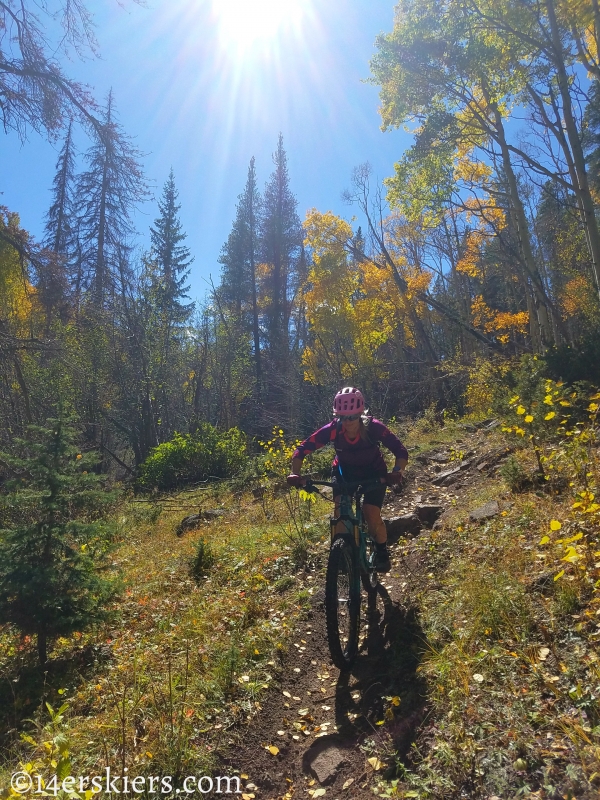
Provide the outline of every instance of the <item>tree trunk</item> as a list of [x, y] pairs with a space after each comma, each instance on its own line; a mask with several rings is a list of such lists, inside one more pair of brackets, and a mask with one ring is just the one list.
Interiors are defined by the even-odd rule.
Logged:
[[40, 666], [44, 667], [47, 662], [47, 633], [45, 625], [41, 624], [39, 628], [37, 634], [37, 643], [38, 657]]
[[495, 137], [501, 151], [503, 166], [506, 175], [516, 231], [525, 269], [531, 280], [535, 297], [536, 315], [539, 327], [542, 353], [553, 341], [553, 332], [548, 313], [546, 293], [533, 254], [528, 224], [523, 204], [520, 197], [517, 180], [514, 172], [506, 139], [502, 117], [500, 112], [495, 104], [490, 104], [494, 117], [496, 133]]
[[551, 32], [554, 61], [557, 72], [558, 85], [562, 100], [564, 123], [572, 154], [577, 177], [577, 184], [574, 188], [581, 200], [581, 208], [582, 218], [592, 262], [592, 267], [598, 294], [600, 298], [600, 234], [595, 214], [594, 205], [589, 185], [582, 144], [573, 112], [569, 81], [564, 62], [563, 49], [554, 6], [554, 0], [546, 0], [546, 4]]

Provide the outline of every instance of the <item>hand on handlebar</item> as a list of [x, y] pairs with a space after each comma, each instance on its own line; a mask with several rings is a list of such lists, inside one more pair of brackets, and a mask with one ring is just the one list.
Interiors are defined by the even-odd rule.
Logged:
[[293, 474], [288, 475], [286, 479], [288, 485], [298, 488], [304, 487], [306, 480], [303, 476], [297, 474], [291, 473]]
[[399, 471], [395, 472], [391, 472], [386, 475], [386, 482], [388, 486], [396, 485], [401, 487], [405, 485], [406, 479], [403, 473]]

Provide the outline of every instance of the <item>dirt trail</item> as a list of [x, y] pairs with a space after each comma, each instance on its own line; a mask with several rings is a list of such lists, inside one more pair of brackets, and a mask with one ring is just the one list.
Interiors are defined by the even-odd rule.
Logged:
[[234, 735], [235, 743], [223, 756], [226, 767], [240, 770], [245, 797], [260, 800], [289, 800], [300, 797], [326, 797], [334, 800], [371, 798], [375, 773], [392, 778], [395, 772], [394, 750], [403, 761], [426, 714], [426, 689], [417, 672], [420, 656], [427, 644], [419, 623], [418, 610], [411, 598], [439, 579], [431, 569], [423, 543], [430, 534], [431, 523], [411, 538], [399, 538], [398, 530], [420, 526], [414, 513], [422, 506], [441, 506], [445, 511], [460, 502], [465, 489], [485, 480], [487, 472], [494, 469], [508, 452], [494, 449], [486, 439], [493, 426], [468, 433], [453, 446], [461, 445], [461, 454], [444, 444], [426, 454], [412, 453], [409, 485], [401, 496], [388, 493], [382, 516], [391, 521], [392, 572], [382, 576], [376, 607], [368, 609], [364, 600], [361, 612], [361, 629], [365, 634], [354, 668], [348, 673], [340, 673], [331, 663], [326, 640], [324, 598], [324, 571], [313, 573], [311, 583], [315, 588], [310, 609], [295, 629], [289, 649], [276, 668], [272, 689], [261, 699], [261, 712]]

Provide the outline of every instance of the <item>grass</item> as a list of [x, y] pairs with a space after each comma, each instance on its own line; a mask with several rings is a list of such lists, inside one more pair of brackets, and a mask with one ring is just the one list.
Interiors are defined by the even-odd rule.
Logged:
[[[414, 591], [427, 644], [420, 670], [427, 683], [430, 714], [409, 756], [398, 763], [394, 780], [375, 782], [375, 792], [383, 796], [431, 798], [468, 797], [597, 798], [600, 785], [600, 661], [597, 650], [600, 633], [600, 599], [583, 577], [579, 563], [559, 580], [554, 579], [564, 561], [539, 544], [553, 519], [568, 520], [574, 498], [571, 491], [559, 497], [540, 491], [511, 493], [504, 481], [495, 479], [467, 492], [440, 529], [417, 539], [415, 560], [427, 571]], [[491, 499], [503, 499], [504, 512], [484, 524], [468, 522], [468, 511]], [[501, 434], [494, 432], [488, 444], [501, 443]], [[520, 461], [528, 465], [530, 453], [519, 453]]]
[[[302, 613], [313, 589], [305, 587], [302, 573], [295, 575], [299, 563], [309, 563], [312, 544], [327, 533], [327, 524], [318, 520], [330, 510], [321, 500], [310, 512], [299, 507], [292, 522], [285, 495], [269, 498], [267, 519], [262, 504], [228, 494], [225, 489], [185, 493], [161, 501], [161, 507], [135, 502], [125, 504], [119, 512], [121, 542], [114, 558], [126, 585], [112, 626], [58, 641], [51, 653], [52, 662], [45, 676], [35, 666], [34, 642], [22, 641], [7, 628], [0, 632], [0, 729], [3, 742], [0, 793], [6, 794], [9, 775], [18, 764], [47, 753], [42, 732], [49, 721], [45, 702], [68, 705], [62, 723], [70, 754], [71, 774], [99, 774], [106, 766], [140, 775], [147, 774], [180, 776], [210, 774], [215, 766], [215, 752], [230, 739], [229, 728], [239, 720], [252, 717], [260, 707], [260, 697], [278, 674], [278, 653], [285, 649], [296, 618]], [[225, 505], [229, 513], [180, 538], [174, 536], [178, 521], [201, 503], [203, 508]], [[49, 775], [53, 768], [43, 760], [38, 763], [41, 774]], [[18, 739], [23, 730], [33, 734], [29, 743]]]
[[[106, 766], [133, 774], [208, 775], [216, 767], [219, 749], [230, 742], [235, 722], [254, 718], [264, 693], [279, 674], [280, 657], [312, 591], [306, 576], [321, 557], [313, 544], [327, 533], [328, 504], [318, 499], [316, 505], [298, 504], [297, 494], [267, 492], [257, 500], [219, 486], [160, 498], [160, 504], [126, 503], [119, 513], [121, 543], [114, 558], [127, 586], [111, 626], [57, 642], [46, 675], [36, 667], [34, 642], [20, 639], [7, 628], [0, 632], [0, 738], [3, 742], [0, 788], [21, 760], [48, 777], [58, 747], [67, 742], [71, 774], [99, 774]], [[503, 478], [491, 478], [463, 492], [461, 501], [452, 506], [439, 530], [425, 532], [403, 549], [412, 604], [418, 605], [424, 645], [419, 672], [425, 688], [428, 714], [407, 754], [394, 753], [383, 725], [368, 752], [391, 764], [385, 779], [374, 777], [373, 791], [382, 796], [445, 800], [452, 797], [595, 798], [600, 788], [600, 601], [577, 561], [556, 581], [564, 550], [556, 543], [540, 544], [552, 520], [561, 520], [567, 536], [576, 530], [572, 509], [575, 488], [553, 496], [539, 487], [512, 493]], [[430, 419], [404, 437], [408, 445], [422, 452], [442, 444], [458, 453], [470, 444], [458, 421], [438, 428]], [[174, 534], [179, 520], [199, 507], [227, 509], [225, 515], [178, 539]], [[483, 524], [469, 522], [468, 512], [490, 499], [502, 500], [502, 513]], [[536, 469], [531, 451], [515, 454], [525, 473]], [[590, 540], [597, 532], [596, 518], [589, 514], [581, 524]], [[486, 437], [490, 449], [504, 444], [503, 434], [497, 429]], [[60, 721], [50, 719], [44, 700], [55, 709], [65, 704]], [[586, 569], [594, 576], [594, 551]], [[32, 736], [27, 743], [18, 738], [24, 730]], [[401, 649], [390, 658], [407, 658]]]

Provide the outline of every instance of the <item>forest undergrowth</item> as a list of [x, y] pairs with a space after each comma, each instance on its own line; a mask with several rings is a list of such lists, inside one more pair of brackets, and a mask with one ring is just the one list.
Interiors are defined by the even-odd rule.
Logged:
[[[545, 385], [541, 400], [510, 397], [505, 424], [493, 432], [494, 442], [516, 448], [509, 462], [482, 483], [464, 487], [435, 529], [396, 546], [405, 563], [411, 604], [417, 607], [423, 640], [419, 675], [427, 685], [427, 712], [407, 753], [395, 751], [398, 716], [391, 713], [362, 745], [372, 757], [365, 787], [378, 796], [432, 798], [467, 797], [593, 798], [600, 784], [600, 663], [597, 652], [600, 623], [597, 480], [596, 401], [588, 398], [576, 421], [565, 420], [566, 405], [580, 402], [556, 385]], [[122, 775], [173, 775], [173, 788], [187, 775], [215, 775], [240, 726], [258, 724], [265, 696], [285, 684], [282, 664], [296, 628], [323, 582], [329, 506], [322, 498], [311, 502], [266, 480], [251, 491], [224, 483], [154, 499], [130, 497], [117, 511], [118, 546], [112, 556], [126, 587], [111, 625], [57, 641], [44, 672], [38, 668], [34, 643], [5, 627], [0, 633], [0, 737], [3, 743], [0, 782], [2, 797], [18, 796], [8, 787], [11, 773], [22, 769], [34, 778], [34, 788], [69, 776], [101, 774], [108, 767]], [[414, 454], [426, 454], [441, 443], [462, 458], [471, 419], [440, 422], [432, 417], [400, 432]], [[214, 511], [196, 530], [176, 536], [180, 518], [199, 509]], [[499, 514], [483, 522], [469, 520], [469, 511], [489, 500], [499, 501]], [[288, 458], [282, 439], [269, 443], [273, 462]], [[61, 796], [91, 796], [75, 786]], [[419, 481], [418, 464], [412, 461], [413, 478]]]

